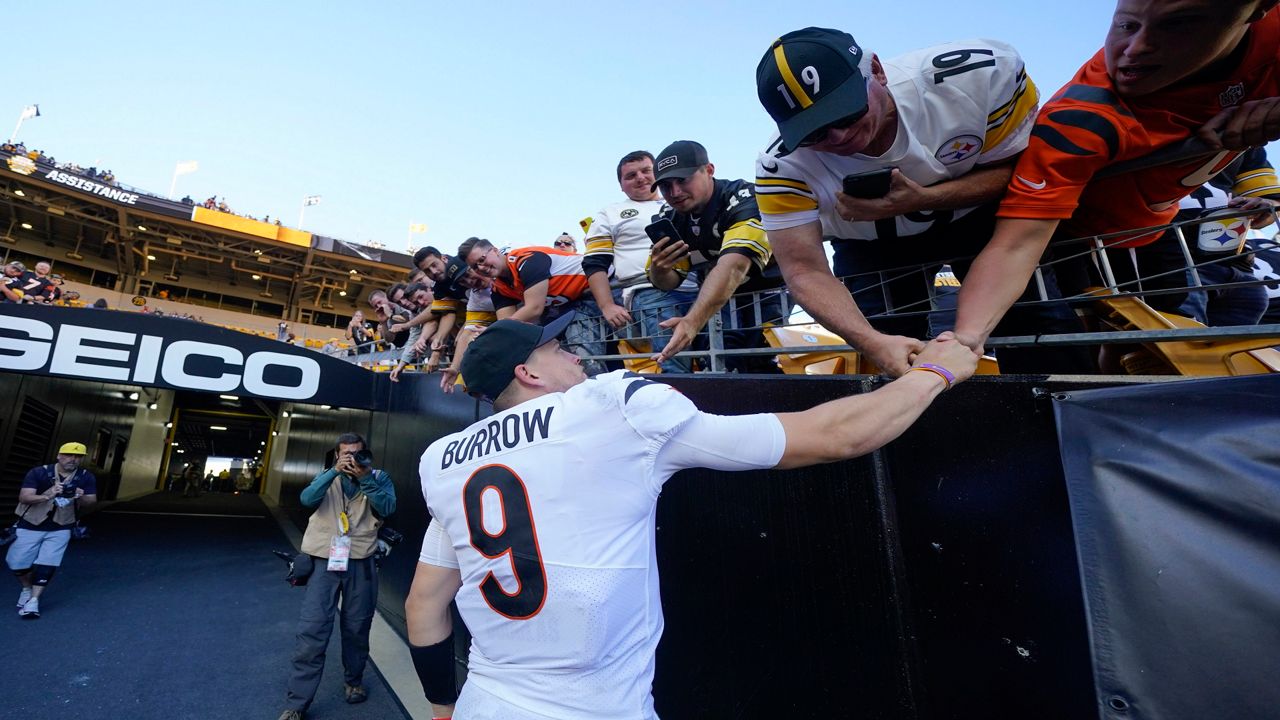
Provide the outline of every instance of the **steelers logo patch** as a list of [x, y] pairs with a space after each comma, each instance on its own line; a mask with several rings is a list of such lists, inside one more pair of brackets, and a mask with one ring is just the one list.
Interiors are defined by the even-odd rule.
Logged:
[[979, 153], [983, 145], [983, 139], [973, 135], [963, 135], [951, 139], [942, 144], [935, 154], [935, 158], [945, 165], [956, 164]]
[[627, 219], [635, 217], [639, 214], [639, 211], [633, 208], [629, 208], [624, 210], [619, 214], [622, 219]]

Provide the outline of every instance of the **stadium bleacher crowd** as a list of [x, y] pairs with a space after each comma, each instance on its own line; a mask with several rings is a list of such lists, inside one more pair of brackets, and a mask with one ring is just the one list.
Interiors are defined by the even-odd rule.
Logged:
[[[1137, 22], [1117, 28], [1067, 85], [1046, 100], [1014, 47], [994, 40], [948, 43], [885, 59], [843, 31], [808, 27], [782, 36], [766, 50], [756, 71], [760, 103], [778, 126], [758, 156], [755, 179], [720, 178], [703, 144], [679, 139], [657, 153], [634, 151], [621, 156], [615, 171], [623, 199], [582, 220], [582, 250], [569, 233], [549, 234], [546, 245], [513, 246], [472, 236], [455, 247], [418, 249], [402, 282], [370, 292], [340, 338], [307, 340], [313, 349], [390, 371], [393, 381], [407, 371], [441, 372], [441, 387], [451, 392], [468, 341], [499, 317], [542, 324], [573, 310], [578, 314], [565, 339], [592, 374], [622, 366], [649, 372], [687, 372], [704, 368], [776, 373], [789, 366], [768, 349], [788, 345], [782, 332], [801, 309], [815, 320], [805, 337], [822, 346], [848, 345], [862, 359], [838, 366], [902, 374], [928, 337], [953, 330], [980, 355], [989, 336], [1054, 334], [1107, 329], [1144, 329], [1134, 311], [1169, 327], [1248, 326], [1265, 321], [1277, 299], [1275, 241], [1256, 232], [1274, 222], [1280, 183], [1262, 148], [1280, 127], [1256, 106], [1274, 104], [1275, 87], [1237, 82], [1274, 63], [1274, 54], [1238, 50], [1280, 42], [1280, 12], [1268, 4], [1254, 16], [1214, 18], [1219, 50], [1196, 54], [1150, 38]], [[1106, 351], [1081, 346], [1075, 349], [998, 348], [995, 359], [1005, 372], [1115, 372], [1130, 369]], [[62, 295], [48, 262], [31, 271], [16, 263], [5, 268], [5, 301], [76, 304]], [[224, 197], [210, 196], [201, 207], [233, 214]], [[1194, 139], [1202, 144], [1179, 156], [1157, 157]], [[42, 152], [7, 144], [5, 149], [52, 162]], [[1098, 295], [1133, 300], [1124, 312]], [[112, 182], [111, 173], [74, 168]], [[1175, 105], [1182, 115], [1171, 123], [1165, 110]], [[1192, 173], [1204, 184], [1181, 182]], [[1157, 57], [1163, 70], [1146, 71]]]

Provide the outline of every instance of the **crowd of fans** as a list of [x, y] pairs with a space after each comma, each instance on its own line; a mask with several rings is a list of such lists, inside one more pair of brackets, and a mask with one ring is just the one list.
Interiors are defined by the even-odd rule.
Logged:
[[[561, 237], [547, 245], [505, 248], [471, 237], [452, 254], [422, 248], [407, 283], [433, 284], [425, 302], [394, 287], [376, 293], [370, 304], [387, 333], [407, 330], [393, 377], [414, 360], [443, 372], [442, 384], [452, 387], [456, 362], [443, 366], [437, 350], [454, 344], [453, 359], [463, 354], [471, 301], [485, 291], [496, 316], [542, 324], [572, 308], [580, 314], [566, 339], [586, 356], [598, 356], [610, 337], [639, 328], [664, 370], [678, 370], [681, 350], [706, 348], [706, 325], [719, 316], [726, 350], [762, 347], [761, 325], [785, 321], [789, 298], [891, 376], [905, 372], [930, 335], [951, 331], [979, 355], [989, 336], [1031, 336], [1105, 329], [1091, 312], [1090, 287], [1108, 287], [1208, 323], [1253, 324], [1265, 316], [1265, 265], [1253, 259], [1275, 243], [1248, 244], [1248, 230], [1274, 221], [1280, 182], [1261, 147], [1280, 134], [1280, 83], [1251, 80], [1271, 71], [1276, 53], [1253, 50], [1280, 45], [1280, 12], [1272, 2], [1218, 7], [1196, 6], [1202, 21], [1176, 26], [1210, 33], [1212, 42], [1178, 35], [1166, 7], [1120, 8], [1106, 43], [1045, 106], [1017, 49], [998, 40], [946, 43], [883, 60], [846, 32], [812, 27], [784, 34], [765, 51], [756, 70], [759, 100], [778, 128], [758, 155], [755, 179], [720, 179], [703, 144], [683, 139], [657, 153], [629, 152], [617, 165], [617, 179], [627, 201], [608, 206], [586, 222], [583, 255]], [[1098, 348], [1031, 347], [999, 350], [1002, 372], [1118, 372]], [[960, 285], [955, 317], [940, 326], [934, 316], [934, 275], [947, 263]], [[772, 361], [731, 353], [730, 369], [777, 371]], [[1204, 144], [1195, 154], [1169, 155], [1192, 138]], [[1234, 222], [1203, 214], [1216, 208], [1245, 214]], [[1181, 219], [1189, 254], [1170, 230]], [[1102, 250], [1075, 241], [1107, 238]], [[1186, 253], [1202, 267], [1187, 267]]]
[[73, 162], [65, 163], [57, 163], [55, 159], [36, 149], [28, 150], [20, 140], [16, 143], [0, 143], [0, 150], [18, 155], [22, 155], [35, 162], [51, 165], [58, 169], [92, 179], [107, 185], [116, 185], [116, 180], [111, 170], [99, 170], [95, 167], [83, 167]]
[[[238, 213], [231, 209], [223, 196], [220, 200], [217, 195], [208, 197], [204, 202], [200, 203], [200, 207], [210, 210], [235, 215], [259, 222], [269, 223], [273, 223], [278, 226], [284, 225], [278, 217], [273, 220], [269, 214], [260, 219], [254, 216]], [[195, 201], [188, 195], [182, 198], [180, 202], [189, 205], [194, 205]]]
[[[467, 342], [497, 317], [543, 324], [573, 309], [579, 314], [566, 337], [593, 373], [606, 368], [594, 359], [626, 341], [632, 351], [644, 346], [664, 372], [686, 372], [696, 367], [682, 351], [708, 349], [707, 324], [720, 319], [731, 370], [777, 372], [775, 361], [749, 352], [766, 346], [762, 327], [786, 321], [792, 301], [892, 376], [905, 371], [927, 337], [951, 330], [980, 354], [989, 335], [1036, 335], [1097, 329], [1082, 300], [1087, 288], [1101, 285], [1139, 294], [1155, 307], [1210, 323], [1252, 324], [1267, 316], [1263, 280], [1277, 265], [1251, 261], [1275, 243], [1248, 244], [1248, 229], [1273, 221], [1280, 182], [1261, 147], [1279, 133], [1277, 87], [1242, 80], [1273, 62], [1266, 53], [1242, 52], [1251, 37], [1269, 46], [1280, 43], [1280, 10], [1265, 4], [1204, 12], [1215, 43], [1150, 41], [1137, 21], [1116, 24], [1101, 49], [1041, 108], [1041, 96], [1015, 47], [994, 40], [947, 43], [883, 59], [845, 32], [814, 27], [787, 33], [770, 45], [756, 69], [759, 100], [778, 130], [761, 148], [754, 179], [720, 179], [703, 144], [680, 139], [658, 152], [628, 152], [616, 165], [617, 180], [624, 197], [584, 221], [583, 249], [565, 232], [546, 245], [508, 246], [470, 237], [452, 252], [422, 247], [404, 281], [369, 295], [370, 319], [358, 313], [328, 351], [394, 348], [392, 379], [411, 366], [442, 373], [442, 386], [452, 388]], [[1081, 372], [1112, 370], [1104, 358], [1083, 349], [1001, 350], [1002, 371]], [[938, 323], [933, 277], [946, 263], [961, 286], [954, 318]], [[15, 269], [5, 291], [51, 297], [46, 281]], [[1202, 155], [1149, 162], [1149, 157], [1194, 137], [1208, 144]], [[1107, 251], [1060, 250], [1072, 238], [1111, 237]], [[1250, 214], [1233, 225], [1203, 215], [1226, 208]], [[224, 198], [209, 197], [202, 206], [231, 214]], [[1164, 10], [1149, 7], [1150, 23], [1164, 22]], [[1165, 232], [1176, 219], [1188, 222], [1182, 233]], [[1182, 257], [1189, 253], [1203, 268], [1187, 269]], [[1173, 293], [1172, 285], [1209, 285]]]

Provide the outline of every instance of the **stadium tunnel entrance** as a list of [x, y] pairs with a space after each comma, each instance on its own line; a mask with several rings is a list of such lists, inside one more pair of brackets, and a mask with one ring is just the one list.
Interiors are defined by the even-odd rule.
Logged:
[[[280, 403], [222, 393], [214, 394], [184, 391], [174, 393], [174, 408], [165, 428], [170, 431], [165, 439], [165, 461], [157, 489], [197, 496], [203, 492], [260, 494], [266, 477], [266, 469], [273, 446], [272, 441]], [[193, 467], [198, 486], [192, 486], [186, 476]]]

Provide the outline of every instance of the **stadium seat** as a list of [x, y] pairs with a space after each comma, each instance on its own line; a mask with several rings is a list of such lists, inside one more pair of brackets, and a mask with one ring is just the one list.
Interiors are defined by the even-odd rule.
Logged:
[[[778, 363], [785, 373], [813, 375], [836, 374], [878, 374], [882, 371], [871, 361], [855, 351], [821, 350], [822, 347], [846, 345], [845, 341], [819, 324], [765, 327], [764, 335], [772, 348], [811, 346], [815, 348], [813, 352], [778, 355]], [[975, 375], [999, 375], [998, 361], [995, 357], [987, 355], [980, 358]]]
[[[618, 353], [622, 355], [652, 353], [652, 348], [650, 341], [646, 339], [618, 339]], [[638, 359], [628, 359], [623, 361], [625, 369], [638, 373], [661, 373], [661, 368], [656, 362], [649, 358], [642, 358]]]
[[816, 323], [809, 324], [765, 327], [764, 335], [770, 346], [775, 348], [812, 346], [814, 351], [802, 353], [786, 353], [777, 355], [779, 365], [786, 374], [876, 374], [880, 372], [876, 366], [856, 351], [842, 350], [822, 350], [823, 347], [847, 345], [843, 339]]
[[[1234, 339], [1169, 341], [1142, 343], [1143, 353], [1131, 353], [1120, 360], [1129, 374], [1176, 374], [1190, 376], [1233, 376], [1280, 372], [1280, 352], [1272, 347], [1280, 344], [1280, 337]], [[1162, 330], [1184, 328], [1205, 328], [1203, 324], [1183, 316], [1156, 311], [1137, 297], [1117, 296], [1108, 288], [1091, 288], [1088, 292], [1098, 298], [1096, 305], [1103, 321], [1118, 330]]]

